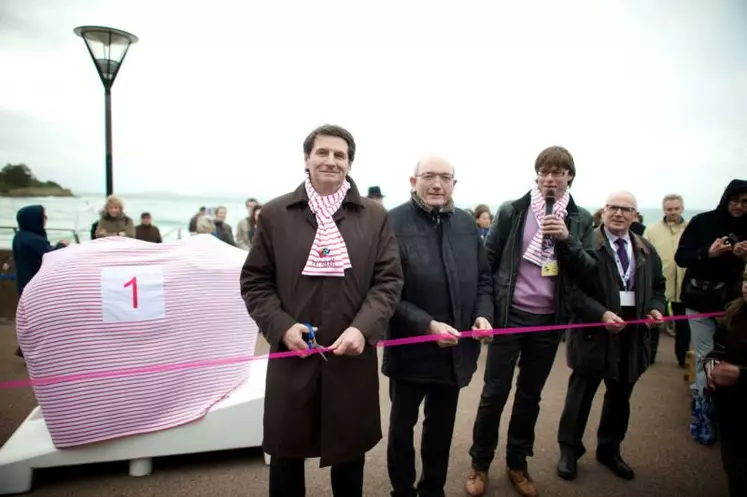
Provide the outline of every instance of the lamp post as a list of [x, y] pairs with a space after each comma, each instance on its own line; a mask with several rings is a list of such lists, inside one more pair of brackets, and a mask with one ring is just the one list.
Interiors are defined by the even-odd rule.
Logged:
[[83, 39], [99, 75], [105, 91], [106, 177], [106, 193], [107, 197], [113, 193], [112, 127], [111, 112], [111, 89], [131, 44], [137, 43], [139, 38], [125, 31], [99, 26], [81, 26], [74, 29], [74, 33]]

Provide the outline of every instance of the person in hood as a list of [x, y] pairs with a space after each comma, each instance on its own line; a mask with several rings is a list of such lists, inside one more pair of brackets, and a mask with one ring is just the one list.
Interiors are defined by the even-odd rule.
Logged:
[[[681, 291], [681, 301], [685, 304], [687, 315], [693, 315], [724, 311], [726, 304], [740, 296], [739, 286], [747, 257], [747, 180], [734, 179], [726, 188], [716, 209], [694, 216], [682, 234], [675, 257], [676, 264], [686, 269]], [[692, 438], [701, 443], [708, 444], [715, 442], [716, 435], [712, 420], [712, 401], [702, 395], [707, 382], [703, 364], [706, 354], [714, 348], [713, 338], [717, 324], [714, 318], [699, 317], [690, 319], [691, 336], [696, 364], [696, 377], [691, 389], [693, 397], [693, 417], [690, 429]]]
[[[50, 251], [65, 247], [70, 243], [65, 239], [53, 246], [49, 242], [45, 229], [47, 217], [43, 205], [32, 205], [21, 208], [16, 214], [18, 229], [12, 241], [12, 253], [16, 271], [17, 291], [20, 298], [25, 287], [40, 269], [42, 264], [43, 255]], [[22, 357], [20, 346], [15, 353]]]

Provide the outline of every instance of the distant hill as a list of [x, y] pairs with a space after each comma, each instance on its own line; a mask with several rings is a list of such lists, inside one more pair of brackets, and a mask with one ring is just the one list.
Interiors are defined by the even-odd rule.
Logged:
[[74, 196], [71, 190], [63, 187], [52, 181], [41, 181], [36, 178], [34, 174], [28, 166], [24, 164], [8, 164], [0, 170], [0, 196], [11, 197], [70, 197]]

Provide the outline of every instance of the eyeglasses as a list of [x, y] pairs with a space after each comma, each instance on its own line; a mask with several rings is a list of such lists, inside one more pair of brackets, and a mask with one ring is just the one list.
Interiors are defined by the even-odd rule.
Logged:
[[448, 184], [454, 182], [454, 175], [446, 173], [423, 173], [415, 176], [421, 178], [426, 182], [430, 183], [431, 182], [435, 182], [436, 178], [440, 179], [444, 183]]
[[542, 169], [537, 172], [538, 176], [543, 177], [551, 176], [554, 178], [559, 178], [563, 177], [567, 174], [567, 170], [548, 170]]
[[637, 209], [633, 207], [626, 206], [610, 205], [606, 205], [606, 209], [607, 209], [613, 212], [619, 211], [625, 214], [632, 214], [637, 212]]
[[730, 198], [730, 202], [735, 204], [740, 205], [743, 207], [747, 207], [747, 198], [744, 198], [740, 200], [739, 198], [732, 198], [731, 200]]

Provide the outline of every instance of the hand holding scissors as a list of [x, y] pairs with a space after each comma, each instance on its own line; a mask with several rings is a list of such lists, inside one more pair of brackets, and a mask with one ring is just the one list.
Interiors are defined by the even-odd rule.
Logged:
[[307, 329], [305, 340], [307, 344], [309, 350], [319, 349], [317, 351], [325, 361], [328, 361], [325, 354], [321, 349], [321, 348], [317, 342], [315, 336], [315, 328], [308, 323], [304, 323]]

